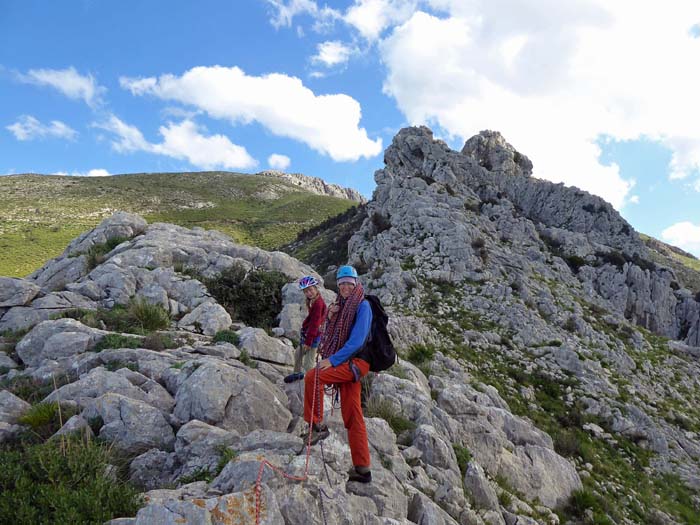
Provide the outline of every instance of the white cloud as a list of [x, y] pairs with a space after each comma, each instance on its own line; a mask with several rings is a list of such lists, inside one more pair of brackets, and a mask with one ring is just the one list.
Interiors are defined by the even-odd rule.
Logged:
[[37, 138], [52, 137], [74, 140], [78, 134], [76, 131], [61, 121], [55, 120], [48, 124], [42, 124], [39, 120], [32, 116], [28, 115], [23, 115], [13, 124], [5, 127], [13, 133], [17, 140], [23, 141], [32, 140]]
[[697, 256], [700, 256], [700, 225], [695, 225], [688, 221], [684, 221], [672, 225], [662, 231], [661, 236], [664, 241], [690, 252]]
[[106, 90], [106, 88], [99, 86], [94, 78], [90, 75], [85, 76], [81, 75], [72, 67], [63, 70], [43, 69], [33, 69], [24, 74], [19, 75], [18, 78], [23, 82], [37, 85], [53, 87], [69, 98], [76, 100], [82, 99], [87, 105], [93, 108], [101, 104], [101, 96]]
[[85, 173], [75, 172], [72, 173], [73, 176], [98, 177], [103, 177], [112, 175], [105, 169], [92, 169]]
[[280, 154], [271, 154], [268, 158], [268, 165], [273, 169], [281, 170], [283, 171], [287, 169], [291, 163], [291, 159], [287, 156]]
[[639, 196], [637, 195], [633, 195], [628, 198], [627, 202], [631, 204], [639, 204], [640, 200]]
[[163, 142], [155, 144], [148, 142], [137, 127], [127, 124], [112, 114], [107, 121], [93, 125], [113, 133], [116, 137], [112, 142], [112, 147], [117, 151], [123, 153], [142, 151], [188, 161], [194, 166], [204, 169], [224, 168], [229, 169], [247, 169], [257, 166], [257, 161], [249, 155], [244, 147], [234, 144], [226, 137], [222, 135], [215, 135], [205, 136], [201, 134], [197, 125], [191, 120], [184, 120], [178, 124], [170, 123], [158, 129], [163, 138]]
[[112, 148], [116, 151], [122, 153], [127, 153], [137, 151], [152, 151], [152, 145], [148, 143], [139, 129], [134, 126], [128, 125], [113, 114], [107, 121], [100, 123], [93, 124], [94, 126], [111, 132], [119, 138], [112, 141]]
[[98, 168], [100, 169], [92, 169], [86, 172], [79, 172], [75, 171], [70, 173], [62, 171], [54, 172], [50, 175], [63, 176], [91, 177], [101, 177], [112, 176], [106, 169]]
[[317, 54], [312, 57], [312, 61], [323, 64], [327, 67], [332, 67], [337, 65], [346, 63], [352, 53], [352, 49], [339, 41], [328, 41], [317, 44]]
[[247, 169], [257, 166], [257, 161], [250, 156], [244, 147], [231, 143], [229, 139], [221, 134], [205, 136], [199, 133], [197, 125], [193, 121], [185, 120], [178, 124], [169, 123], [168, 126], [161, 126], [159, 130], [164, 139], [163, 143], [153, 146], [153, 152], [180, 159], [187, 159], [192, 165], [206, 169], [214, 169], [219, 167], [231, 169]]
[[402, 23], [408, 19], [414, 12], [418, 3], [416, 0], [356, 0], [354, 5], [348, 8], [343, 18], [344, 21], [352, 26], [366, 39], [372, 41], [380, 37], [381, 33], [389, 26]]
[[246, 75], [239, 67], [194, 67], [179, 77], [172, 75], [163, 75], [157, 79], [138, 79], [120, 78], [120, 84], [136, 95], [150, 94], [165, 100], [170, 100], [190, 105], [205, 112], [212, 118], [228, 120], [233, 124], [247, 124], [257, 121], [275, 135], [287, 137], [303, 142], [318, 152], [329, 155], [335, 161], [354, 161], [362, 157], [371, 158], [382, 150], [382, 140], [370, 140], [365, 129], [359, 127], [361, 112], [360, 104], [349, 96], [342, 94], [316, 95], [297, 78], [275, 73], [258, 77]]
[[270, 23], [276, 28], [285, 27], [291, 27], [294, 17], [302, 15], [310, 15], [315, 21], [314, 28], [318, 33], [329, 29], [335, 20], [341, 18], [340, 13], [336, 10], [326, 6], [319, 8], [316, 2], [312, 0], [267, 0], [267, 3], [271, 6], [273, 13]]
[[[675, 0], [666, 6], [623, 0], [611, 3], [600, 0], [579, 0], [563, 3], [552, 0], [533, 0], [516, 4], [503, 0], [427, 0], [420, 3], [425, 12], [417, 11], [403, 24], [392, 27], [378, 47], [387, 70], [383, 91], [393, 98], [410, 123], [438, 126], [454, 138], [467, 138], [483, 129], [498, 129], [516, 148], [533, 159], [535, 176], [580, 187], [605, 198], [620, 209], [634, 184], [620, 176], [619, 166], [602, 164], [597, 140], [604, 135], [619, 141], [643, 139], [659, 141], [673, 152], [669, 170], [674, 178], [686, 177], [700, 168], [700, 106], [696, 99], [700, 89], [700, 69], [692, 67], [700, 53], [700, 40], [688, 34], [689, 20], [698, 20], [700, 4], [693, 0]], [[440, 10], [440, 18], [428, 11]]]

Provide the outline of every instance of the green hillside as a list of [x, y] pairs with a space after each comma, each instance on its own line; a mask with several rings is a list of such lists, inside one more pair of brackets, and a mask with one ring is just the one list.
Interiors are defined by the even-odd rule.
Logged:
[[293, 240], [298, 233], [346, 210], [355, 204], [351, 201], [309, 193], [292, 184], [269, 177], [225, 172], [199, 172], [195, 173], [170, 173], [136, 174], [107, 177], [83, 177], [28, 175], [0, 176], [0, 276], [22, 276], [27, 275], [64, 250], [69, 241], [118, 210], [137, 213], [150, 222], [167, 222], [189, 227], [197, 226], [222, 231], [237, 241], [269, 249], [275, 249]]

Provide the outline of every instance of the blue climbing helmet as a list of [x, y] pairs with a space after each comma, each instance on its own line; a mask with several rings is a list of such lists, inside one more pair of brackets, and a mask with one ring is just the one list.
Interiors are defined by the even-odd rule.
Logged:
[[314, 277], [310, 275], [309, 275], [302, 277], [299, 281], [298, 285], [300, 290], [303, 290], [311, 286], [316, 286], [319, 284], [318, 280]]
[[355, 283], [358, 278], [358, 274], [355, 268], [349, 265], [345, 265], [338, 268], [336, 275], [336, 280], [339, 285], [342, 282], [351, 282], [348, 278], [352, 278]]

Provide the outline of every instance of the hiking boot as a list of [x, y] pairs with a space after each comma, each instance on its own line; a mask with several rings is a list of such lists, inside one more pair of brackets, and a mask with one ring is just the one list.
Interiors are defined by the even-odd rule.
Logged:
[[298, 373], [293, 373], [286, 376], [283, 380], [286, 383], [290, 383], [303, 379], [305, 374], [302, 372], [296, 372]]
[[310, 445], [314, 445], [323, 440], [327, 438], [330, 434], [328, 427], [324, 424], [313, 424], [311, 431]]
[[352, 467], [348, 472], [348, 481], [353, 481], [363, 483], [370, 483], [372, 480], [371, 470], [367, 469], [362, 469], [362, 472], [358, 471], [356, 467]]

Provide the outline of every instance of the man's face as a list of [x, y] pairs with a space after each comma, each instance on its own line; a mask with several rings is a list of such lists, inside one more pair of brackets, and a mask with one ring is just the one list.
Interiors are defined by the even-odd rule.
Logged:
[[344, 282], [338, 285], [339, 291], [340, 294], [343, 299], [347, 299], [352, 293], [355, 288], [356, 284], [348, 282]]

